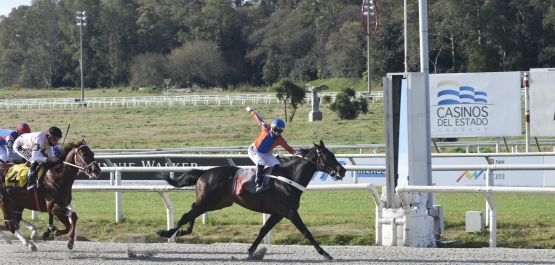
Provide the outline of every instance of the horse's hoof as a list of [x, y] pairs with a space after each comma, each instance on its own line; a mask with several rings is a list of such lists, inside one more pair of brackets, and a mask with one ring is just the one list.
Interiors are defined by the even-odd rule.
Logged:
[[67, 245], [68, 249], [72, 250], [74, 245], [73, 243], [67, 242], [66, 247]]
[[267, 250], [265, 247], [255, 252], [249, 252], [249, 257], [246, 259], [251, 260], [263, 260], [264, 257], [267, 251]]
[[37, 251], [37, 249], [35, 245], [33, 244], [29, 244], [28, 249], [31, 251]]
[[326, 255], [324, 255], [325, 262], [326, 261], [332, 261], [333, 259], [334, 258], [330, 255], [326, 253]]
[[168, 231], [163, 230], [159, 230], [155, 233], [159, 236], [162, 237], [169, 238], [167, 235]]
[[38, 238], [38, 233], [35, 231], [33, 231], [31, 235], [31, 239], [36, 242], [37, 240], [38, 242], [39, 236]]

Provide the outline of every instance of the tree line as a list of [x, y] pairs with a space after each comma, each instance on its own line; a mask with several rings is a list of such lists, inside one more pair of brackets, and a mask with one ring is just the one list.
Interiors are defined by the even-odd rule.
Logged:
[[[185, 88], [189, 86], [234, 88], [272, 85], [285, 78], [298, 83], [327, 78], [360, 78], [367, 75], [367, 40], [361, 24], [361, 1], [347, 0], [135, 0], [33, 0], [30, 6], [20, 6], [7, 16], [0, 16], [0, 86], [10, 86], [16, 83], [23, 87], [38, 88], [80, 87], [80, 30], [76, 23], [76, 11], [86, 11], [87, 23], [82, 32], [84, 87], [91, 88], [125, 86], [148, 87], [165, 87], [164, 79], [171, 78], [173, 83]], [[428, 0], [429, 73], [450, 73], [516, 71], [555, 66], [555, 6], [552, 0]], [[371, 76], [377, 81], [388, 72], [401, 72], [405, 70], [404, 25], [403, 1], [377, 0], [379, 15], [379, 31], [370, 40]], [[407, 67], [409, 71], [419, 71], [419, 44], [418, 1], [407, 1], [408, 27]]]

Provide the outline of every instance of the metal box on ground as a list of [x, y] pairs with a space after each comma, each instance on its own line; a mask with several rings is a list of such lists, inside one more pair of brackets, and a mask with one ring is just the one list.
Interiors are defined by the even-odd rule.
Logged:
[[466, 232], [472, 233], [473, 232], [483, 232], [484, 230], [483, 212], [479, 211], [467, 211], [466, 214]]

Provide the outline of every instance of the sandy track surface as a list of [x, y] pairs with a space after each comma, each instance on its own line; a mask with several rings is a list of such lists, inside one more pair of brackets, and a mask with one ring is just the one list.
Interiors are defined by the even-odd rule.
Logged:
[[[36, 242], [38, 251], [34, 252], [28, 250], [18, 240], [10, 244], [0, 243], [0, 264], [39, 264], [43, 265], [52, 264], [60, 265], [69, 264], [135, 264], [216, 264], [220, 265], [253, 263], [276, 264], [308, 264], [324, 262], [323, 258], [310, 246], [260, 245], [259, 250], [266, 247], [266, 253], [263, 260], [246, 261], [249, 244], [227, 243], [220, 243], [205, 245], [165, 243], [120, 243], [76, 242], [73, 250], [68, 250], [63, 241]], [[333, 263], [350, 264], [496, 264], [555, 264], [555, 250], [491, 248], [472, 249], [456, 248], [417, 248], [366, 246], [324, 246], [323, 248], [334, 257]]]

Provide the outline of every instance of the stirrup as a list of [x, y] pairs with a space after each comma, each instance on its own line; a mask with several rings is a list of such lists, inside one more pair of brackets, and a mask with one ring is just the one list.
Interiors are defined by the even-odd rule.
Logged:
[[260, 186], [256, 186], [256, 188], [255, 193], [259, 193], [267, 190], [271, 188], [270, 185], [264, 185]]

